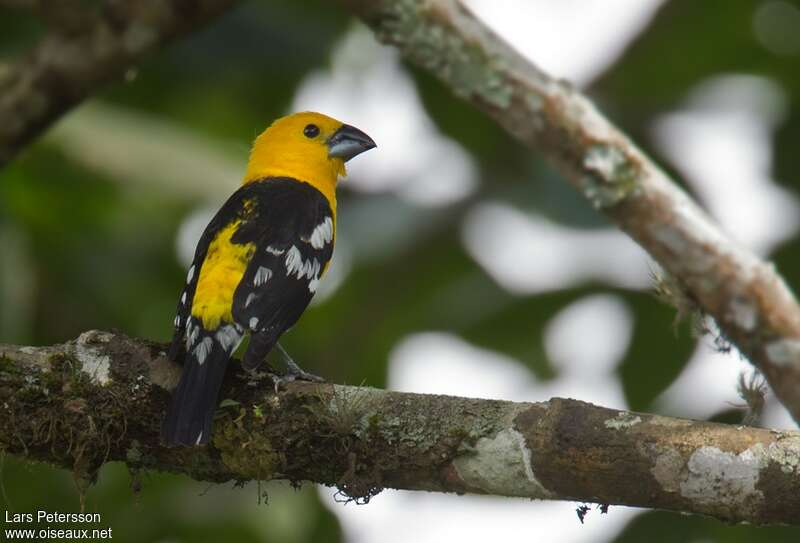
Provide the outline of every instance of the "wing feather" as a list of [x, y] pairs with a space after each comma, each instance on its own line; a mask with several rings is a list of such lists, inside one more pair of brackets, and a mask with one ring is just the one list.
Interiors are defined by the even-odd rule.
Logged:
[[335, 216], [326, 198], [311, 185], [291, 179], [275, 178], [247, 184], [234, 193], [210, 222], [198, 244], [176, 312], [173, 340], [168, 354], [173, 361], [180, 359], [185, 348], [186, 331], [198, 278], [209, 247], [217, 232], [236, 219], [241, 222], [231, 238], [231, 243], [254, 244], [256, 248], [234, 293], [232, 307], [233, 322], [260, 339], [251, 342], [251, 347], [244, 360], [256, 366], [267, 354], [279, 337], [297, 321], [311, 300], [332, 256], [335, 231]]

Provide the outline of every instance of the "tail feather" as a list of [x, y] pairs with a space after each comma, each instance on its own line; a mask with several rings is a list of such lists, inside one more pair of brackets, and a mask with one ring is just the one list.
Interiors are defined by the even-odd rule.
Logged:
[[231, 346], [220, 342], [216, 334], [202, 330], [187, 353], [180, 381], [174, 392], [162, 426], [161, 437], [163, 442], [169, 446], [181, 444], [186, 445], [206, 444], [210, 438], [214, 413], [217, 405], [220, 388], [223, 381], [227, 365], [232, 351]]

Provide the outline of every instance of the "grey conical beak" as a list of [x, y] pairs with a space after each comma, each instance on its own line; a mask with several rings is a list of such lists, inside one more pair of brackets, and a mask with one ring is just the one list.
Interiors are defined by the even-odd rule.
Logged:
[[375, 142], [366, 134], [360, 130], [350, 125], [344, 124], [326, 141], [329, 149], [329, 156], [339, 158], [346, 162], [356, 156], [368, 150], [376, 147]]

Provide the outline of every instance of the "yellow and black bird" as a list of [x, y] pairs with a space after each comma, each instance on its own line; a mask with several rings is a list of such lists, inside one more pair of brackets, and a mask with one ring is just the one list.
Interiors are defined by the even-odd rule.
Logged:
[[[173, 394], [162, 428], [162, 440], [169, 445], [206, 443], [210, 438], [213, 415], [228, 361], [247, 332], [251, 339], [242, 361], [246, 369], [256, 369], [277, 343], [279, 337], [297, 321], [311, 300], [332, 256], [336, 227], [336, 186], [339, 175], [345, 175], [345, 162], [363, 152], [375, 147], [374, 141], [360, 130], [319, 113], [303, 112], [278, 119], [255, 140], [242, 186], [225, 202], [206, 228], [198, 244], [179, 303], [174, 323], [174, 336], [167, 355], [173, 360], [185, 359], [181, 379]], [[281, 380], [315, 377], [301, 370], [287, 355], [288, 372]]]

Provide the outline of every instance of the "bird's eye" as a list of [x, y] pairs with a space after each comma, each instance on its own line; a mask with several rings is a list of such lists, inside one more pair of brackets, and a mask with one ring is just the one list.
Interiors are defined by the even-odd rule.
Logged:
[[309, 124], [305, 126], [303, 133], [306, 137], [310, 138], [314, 138], [319, 135], [320, 131], [319, 127], [314, 124]]

